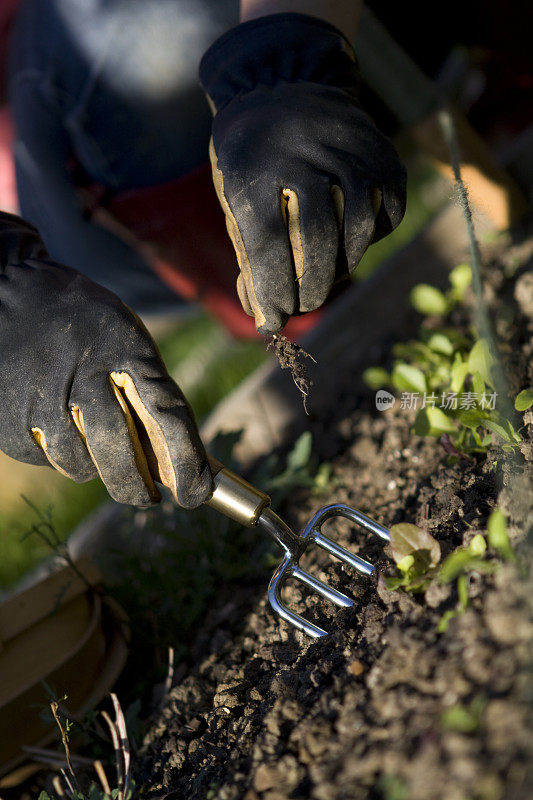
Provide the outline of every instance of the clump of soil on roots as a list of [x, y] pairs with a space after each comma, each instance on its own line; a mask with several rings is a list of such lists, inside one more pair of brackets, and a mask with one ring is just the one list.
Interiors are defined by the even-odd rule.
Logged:
[[[532, 587], [528, 572], [525, 538], [531, 499], [533, 413], [525, 412], [521, 457], [510, 460], [495, 446], [486, 459], [452, 462], [437, 440], [411, 435], [412, 413], [396, 406], [384, 413], [376, 412], [370, 391], [353, 392], [358, 376], [348, 376], [348, 384], [326, 420], [311, 420], [316, 454], [333, 465], [328, 495], [318, 499], [301, 489], [281, 512], [290, 524], [300, 529], [319, 505], [334, 501], [347, 502], [388, 526], [402, 520], [418, 524], [439, 540], [444, 556], [485, 529], [490, 510], [499, 505], [509, 516], [509, 533], [519, 560], [501, 566], [493, 573], [470, 572], [468, 582], [469, 607], [438, 634], [437, 627], [444, 613], [458, 603], [454, 584], [432, 583], [423, 596], [387, 590], [382, 577], [367, 579], [313, 552], [308, 564], [313, 573], [357, 599], [353, 608], [337, 612], [313, 596], [304, 598], [299, 587], [288, 587], [288, 601], [331, 632], [321, 640], [311, 640], [273, 618], [264, 591], [273, 567], [265, 568], [263, 583], [229, 585], [207, 617], [190, 651], [191, 665], [167, 697], [138, 754], [135, 766], [137, 784], [150, 787], [147, 797], [276, 800], [312, 798], [319, 800], [355, 800], [367, 798], [390, 800], [499, 800], [532, 797], [529, 769], [533, 748], [529, 716], [531, 692], [528, 645], [531, 634]], [[485, 277], [490, 310], [510, 372], [511, 393], [533, 383], [533, 283], [530, 275], [532, 240], [505, 256], [506, 263], [519, 259], [522, 266], [507, 279], [500, 259], [490, 261]], [[392, 563], [380, 541], [357, 534], [345, 520], [332, 521], [331, 536], [377, 565], [380, 574], [391, 572]]]
[[272, 349], [277, 359], [281, 369], [289, 369], [294, 383], [302, 395], [302, 399], [305, 412], [307, 413], [307, 398], [313, 381], [309, 379], [304, 359], [307, 358], [316, 363], [312, 355], [308, 353], [299, 345], [289, 340], [281, 334], [273, 334], [268, 338], [267, 349]]

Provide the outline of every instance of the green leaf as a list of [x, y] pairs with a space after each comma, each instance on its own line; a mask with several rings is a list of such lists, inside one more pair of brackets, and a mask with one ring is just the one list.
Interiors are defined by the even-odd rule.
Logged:
[[450, 367], [449, 363], [443, 363], [426, 372], [426, 380], [430, 390], [440, 390], [442, 386], [447, 388], [450, 380]]
[[312, 435], [310, 431], [305, 431], [297, 440], [293, 448], [287, 457], [287, 468], [294, 471], [304, 468], [309, 464], [312, 448]]
[[400, 572], [406, 573], [414, 566], [415, 562], [414, 556], [411, 554], [406, 555], [397, 562], [397, 567]]
[[514, 428], [512, 424], [509, 420], [505, 419], [505, 423], [512, 439], [517, 443], [521, 443], [522, 439], [520, 435]]
[[[479, 372], [475, 372], [472, 376], [472, 383], [474, 391], [480, 399], [485, 391], [486, 387], [485, 382]], [[477, 402], [479, 403], [479, 398]]]
[[473, 555], [469, 549], [459, 549], [449, 554], [443, 563], [439, 571], [439, 583], [447, 583], [453, 581], [461, 574], [468, 571], [479, 568], [482, 561], [480, 557]]
[[413, 427], [413, 431], [416, 435], [421, 436], [429, 436], [430, 426], [429, 420], [427, 416], [427, 409], [420, 409], [417, 413], [415, 419]]
[[482, 442], [481, 437], [477, 431], [478, 430], [472, 430], [470, 431], [471, 435], [474, 440], [475, 444], [479, 447], [483, 446], [482, 445]]
[[331, 482], [331, 464], [327, 462], [323, 462], [319, 467], [314, 480], [313, 493], [319, 494], [327, 490]]
[[439, 289], [427, 284], [418, 284], [412, 290], [410, 294], [410, 301], [414, 308], [420, 313], [424, 315], [446, 315], [449, 305], [445, 296]]
[[428, 347], [433, 351], [447, 356], [452, 355], [454, 350], [453, 345], [449, 338], [441, 332], [435, 332], [428, 338], [427, 343]]
[[365, 369], [362, 375], [363, 380], [369, 388], [376, 390], [389, 386], [391, 378], [389, 373], [383, 367], [370, 367]]
[[406, 783], [404, 779], [394, 774], [382, 774], [378, 780], [377, 787], [379, 791], [379, 797], [383, 800], [409, 800], [409, 791]]
[[443, 433], [454, 434], [457, 430], [452, 419], [445, 414], [442, 410], [437, 407], [430, 406], [419, 410], [415, 418], [414, 427], [415, 434], [421, 436], [431, 436], [440, 437]]
[[530, 408], [533, 404], [533, 389], [524, 389], [516, 396], [514, 406], [516, 410], [520, 411], [524, 411]]
[[426, 344], [421, 341], [414, 341], [412, 340], [407, 342], [399, 342], [393, 345], [392, 352], [396, 359], [409, 362], [411, 361], [421, 363], [419, 362], [433, 361], [437, 358], [427, 346]]
[[427, 407], [427, 414], [430, 424], [430, 431], [433, 435], [437, 435], [440, 433], [456, 433], [456, 428], [452, 419], [443, 411], [439, 407]]
[[469, 545], [469, 549], [472, 554], [476, 556], [482, 556], [486, 553], [487, 545], [485, 539], [482, 534], [476, 534], [471, 541]]
[[468, 707], [457, 705], [445, 710], [441, 716], [441, 724], [445, 729], [467, 734], [475, 733], [478, 729], [481, 721], [482, 712], [485, 705], [485, 699], [479, 695], [472, 701]]
[[104, 798], [109, 798], [110, 796], [103, 792], [102, 788], [93, 782], [90, 787], [88, 796], [88, 800], [104, 800]]
[[448, 627], [450, 620], [456, 617], [458, 613], [457, 609], [448, 609], [442, 616], [437, 626], [437, 632], [442, 633], [446, 631]]
[[455, 267], [449, 274], [449, 280], [452, 287], [456, 292], [457, 299], [462, 299], [463, 296], [466, 289], [472, 282], [472, 272], [470, 266], [466, 262]]
[[395, 388], [401, 391], [414, 392], [418, 392], [422, 394], [426, 391], [426, 381], [423, 372], [417, 367], [404, 363], [396, 363], [393, 369], [392, 376], [392, 382]]
[[391, 545], [392, 555], [395, 561], [398, 565], [402, 562], [405, 556], [413, 555], [419, 551], [428, 551], [429, 555], [429, 562], [428, 566], [436, 565], [440, 560], [441, 552], [439, 543], [428, 533], [415, 525], [407, 523], [400, 523], [390, 527]]
[[398, 589], [402, 587], [408, 583], [408, 578], [404, 575], [399, 576], [385, 577], [385, 583], [386, 587], [389, 591], [393, 591]]
[[451, 392], [460, 392], [464, 384], [465, 379], [469, 371], [468, 362], [463, 362], [460, 354], [456, 353], [454, 362], [451, 368], [450, 373], [451, 377], [450, 388]]
[[508, 443], [512, 443], [514, 439], [510, 432], [502, 425], [494, 421], [493, 419], [487, 418], [482, 423], [486, 428], [499, 435], [504, 441]]
[[464, 733], [473, 733], [478, 729], [479, 721], [466, 709], [460, 706], [456, 706], [446, 710], [442, 715], [442, 726], [448, 730]]
[[466, 578], [466, 575], [463, 574], [458, 576], [457, 583], [458, 598], [460, 609], [465, 610], [468, 606], [469, 599], [468, 596], [468, 590]]
[[471, 350], [468, 357], [468, 362], [469, 370], [472, 375], [479, 373], [484, 382], [493, 388], [493, 380], [491, 374], [491, 369], [494, 363], [494, 359], [490, 351], [487, 341], [484, 339], [479, 339], [474, 345]]
[[[425, 575], [432, 566], [436, 566], [434, 560], [436, 556], [434, 550], [433, 552], [425, 548], [421, 548], [413, 553], [414, 563], [410, 575], [411, 580]], [[440, 547], [439, 545], [438, 559], [440, 560]]]
[[488, 415], [486, 412], [478, 409], [464, 409], [459, 412], [459, 420], [462, 425], [474, 431], [479, 427], [485, 425]]
[[507, 528], [507, 520], [505, 514], [499, 509], [494, 509], [491, 514], [488, 520], [487, 527], [488, 532], [487, 537], [489, 545], [507, 561], [515, 561], [516, 557], [513, 551], [509, 540]]

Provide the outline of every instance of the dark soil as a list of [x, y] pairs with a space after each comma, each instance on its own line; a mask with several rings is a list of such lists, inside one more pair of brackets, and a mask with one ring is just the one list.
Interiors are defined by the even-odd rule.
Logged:
[[[281, 512], [291, 526], [301, 528], [320, 504], [335, 501], [347, 502], [388, 526], [403, 520], [418, 524], [439, 540], [444, 555], [484, 530], [490, 511], [497, 505], [508, 513], [510, 537], [519, 557], [518, 565], [502, 564], [493, 574], [469, 573], [469, 608], [451, 620], [445, 633], [436, 632], [443, 614], [458, 602], [454, 585], [431, 584], [423, 596], [385, 589], [383, 577], [368, 580], [313, 553], [309, 563], [314, 573], [356, 598], [354, 608], [335, 613], [312, 596], [303, 601], [298, 588], [290, 589], [289, 600], [331, 631], [324, 639], [311, 640], [275, 619], [264, 595], [269, 572], [255, 585], [230, 586], [216, 600], [190, 649], [189, 666], [163, 703], [135, 760], [135, 780], [151, 797], [223, 800], [284, 800], [290, 798], [333, 800], [380, 798], [387, 800], [519, 800], [533, 795], [529, 764], [532, 756], [530, 654], [532, 587], [527, 568], [525, 534], [531, 522], [531, 498], [533, 413], [526, 411], [522, 454], [506, 459], [496, 446], [485, 460], [452, 462], [438, 440], [411, 435], [412, 413], [396, 407], [383, 413], [375, 410], [371, 391], [358, 391], [356, 375], [324, 420], [311, 420], [316, 456], [333, 464], [329, 494], [317, 500], [301, 489]], [[510, 396], [533, 381], [533, 276], [530, 272], [532, 244], [530, 239], [489, 264], [486, 273], [487, 300], [509, 368]], [[393, 573], [392, 562], [378, 540], [367, 539], [344, 520], [330, 526], [332, 537], [377, 564], [380, 574]], [[455, 707], [467, 712], [468, 724], [443, 713]]]

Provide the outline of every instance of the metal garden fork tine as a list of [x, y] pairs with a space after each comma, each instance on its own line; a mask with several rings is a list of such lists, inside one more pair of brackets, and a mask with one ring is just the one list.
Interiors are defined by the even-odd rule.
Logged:
[[330, 518], [336, 516], [341, 516], [351, 521], [388, 542], [390, 541], [390, 532], [383, 526], [356, 509], [345, 504], [338, 503], [322, 507], [312, 518], [307, 524], [303, 532], [302, 536], [311, 535], [320, 531], [321, 526]]
[[371, 575], [374, 571], [373, 565], [369, 562], [352, 554], [347, 550], [320, 533], [316, 533], [312, 538], [314, 543], [340, 560], [349, 564], [362, 574]]
[[353, 554], [321, 533], [321, 526], [329, 519], [336, 516], [341, 516], [346, 518], [388, 542], [391, 538], [388, 530], [357, 510], [344, 504], [332, 504], [322, 508], [317, 512], [306, 526], [302, 534], [304, 538], [309, 537], [319, 546], [340, 560], [348, 564], [363, 574], [370, 575], [374, 572], [374, 566], [369, 562]]
[[350, 565], [362, 574], [371, 575], [375, 568], [371, 563], [353, 554], [321, 533], [321, 525], [328, 519], [341, 515], [386, 541], [390, 541], [390, 535], [386, 528], [367, 517], [357, 510], [343, 504], [334, 504], [323, 508], [317, 512], [307, 525], [301, 535], [295, 535], [271, 509], [265, 508], [258, 520], [258, 525], [264, 528], [285, 549], [285, 557], [270, 581], [268, 595], [270, 604], [276, 613], [294, 626], [312, 637], [325, 636], [327, 632], [289, 609], [282, 599], [281, 591], [288, 578], [293, 577], [335, 604], [344, 607], [351, 607], [354, 603], [349, 597], [316, 578], [299, 567], [299, 560], [309, 547], [316, 544], [344, 563]]
[[299, 566], [293, 565], [291, 570], [293, 577], [316, 591], [324, 597], [339, 606], [344, 607], [352, 607], [353, 601], [349, 597], [316, 578], [309, 573], [301, 569]]
[[268, 589], [268, 598], [271, 606], [275, 613], [287, 622], [308, 635], [314, 638], [318, 638], [327, 634], [327, 632], [313, 623], [307, 620], [299, 614], [289, 609], [283, 602], [281, 598], [281, 591], [286, 580], [291, 574], [291, 566], [292, 558], [287, 554], [283, 561], [275, 572], [270, 581]]

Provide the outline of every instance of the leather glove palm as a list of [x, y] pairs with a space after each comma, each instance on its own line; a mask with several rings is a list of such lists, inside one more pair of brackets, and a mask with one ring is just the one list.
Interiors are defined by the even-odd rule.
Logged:
[[117, 296], [72, 269], [51, 261], [35, 229], [19, 218], [0, 214], [0, 447], [8, 456], [34, 465], [48, 464], [79, 483], [100, 475], [112, 497], [119, 502], [145, 506], [159, 500], [136, 429], [145, 429], [165, 480], [179, 503], [186, 507], [196, 507], [212, 493], [211, 474], [190, 408], [179, 389], [167, 373], [155, 344], [139, 319]]
[[357, 105], [357, 69], [352, 48], [339, 31], [325, 22], [301, 14], [279, 14], [244, 23], [225, 34], [205, 53], [200, 66], [200, 79], [215, 111], [210, 150], [214, 181], [239, 262], [238, 293], [245, 311], [255, 317], [256, 327], [263, 333], [278, 331], [292, 314], [314, 310], [325, 301], [335, 280], [353, 271], [369, 244], [388, 234], [401, 221], [405, 206], [405, 173], [391, 144]]

